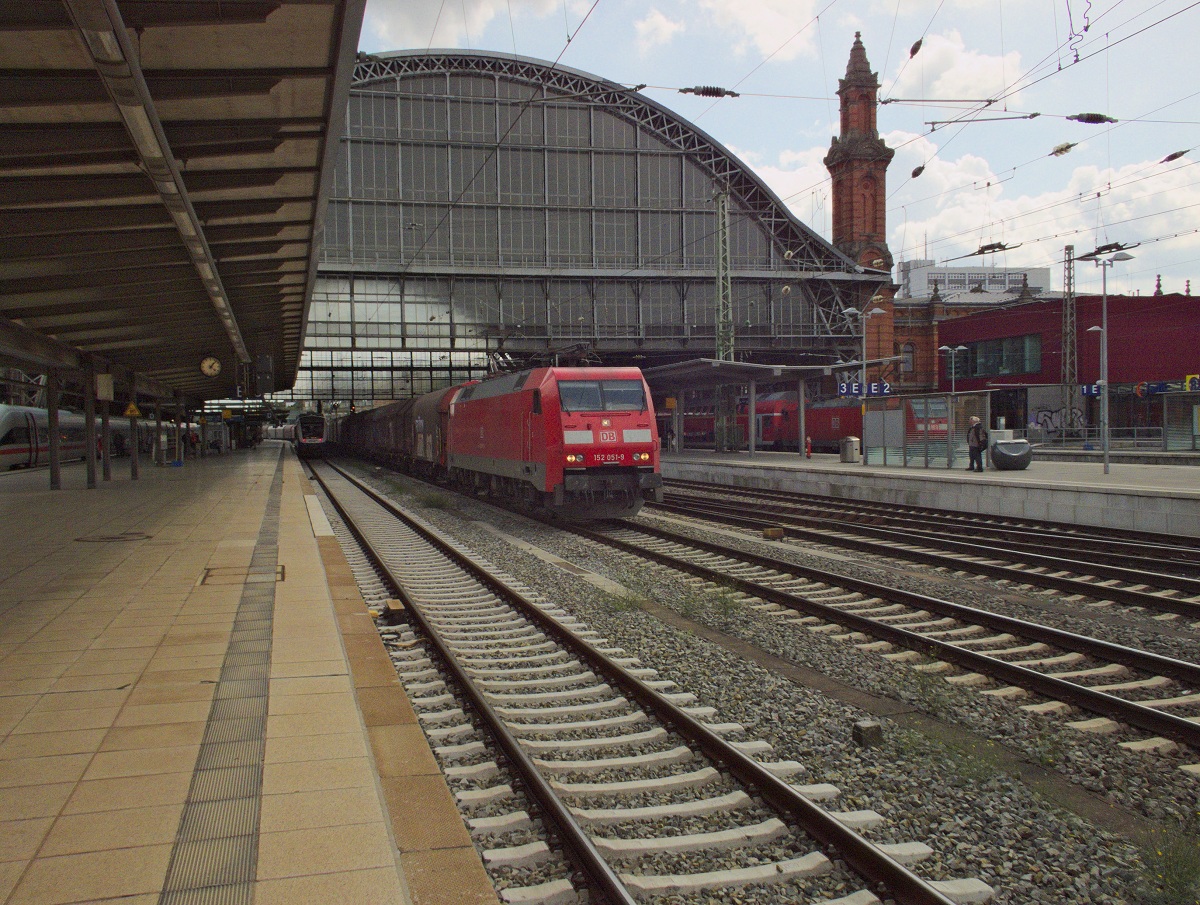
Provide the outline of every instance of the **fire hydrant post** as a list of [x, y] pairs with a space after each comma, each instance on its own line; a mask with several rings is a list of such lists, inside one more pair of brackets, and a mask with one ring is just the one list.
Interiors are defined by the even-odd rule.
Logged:
[[805, 446], [805, 454], [806, 458], [811, 459], [812, 453], [812, 444], [811, 437], [806, 437]]

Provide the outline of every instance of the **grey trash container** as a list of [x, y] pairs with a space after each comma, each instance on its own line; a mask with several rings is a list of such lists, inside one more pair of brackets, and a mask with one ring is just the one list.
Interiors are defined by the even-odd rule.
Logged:
[[992, 464], [998, 470], [1023, 470], [1028, 467], [1032, 458], [1033, 448], [1027, 440], [1020, 439], [1018, 440], [1003, 440], [994, 442], [990, 449]]
[[841, 438], [840, 451], [840, 462], [852, 463], [859, 462], [861, 453], [859, 444], [860, 440], [858, 437], [849, 436]]

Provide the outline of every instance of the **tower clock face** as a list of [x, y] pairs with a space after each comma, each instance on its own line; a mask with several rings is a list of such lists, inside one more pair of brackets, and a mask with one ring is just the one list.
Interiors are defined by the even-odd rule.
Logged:
[[215, 377], [221, 372], [221, 364], [220, 360], [213, 356], [207, 356], [200, 362], [200, 369], [203, 374], [209, 377]]

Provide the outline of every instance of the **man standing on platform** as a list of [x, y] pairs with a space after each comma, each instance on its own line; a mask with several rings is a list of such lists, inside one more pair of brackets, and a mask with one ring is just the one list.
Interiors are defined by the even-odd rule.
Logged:
[[983, 453], [987, 446], [988, 434], [979, 417], [971, 416], [967, 435], [969, 455], [969, 464], [966, 470], [975, 471], [984, 472]]

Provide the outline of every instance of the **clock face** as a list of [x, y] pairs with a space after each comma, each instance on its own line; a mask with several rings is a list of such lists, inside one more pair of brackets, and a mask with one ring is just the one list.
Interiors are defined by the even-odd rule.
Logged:
[[207, 356], [200, 362], [200, 368], [203, 374], [210, 377], [215, 377], [221, 372], [221, 364], [220, 360], [212, 356]]

